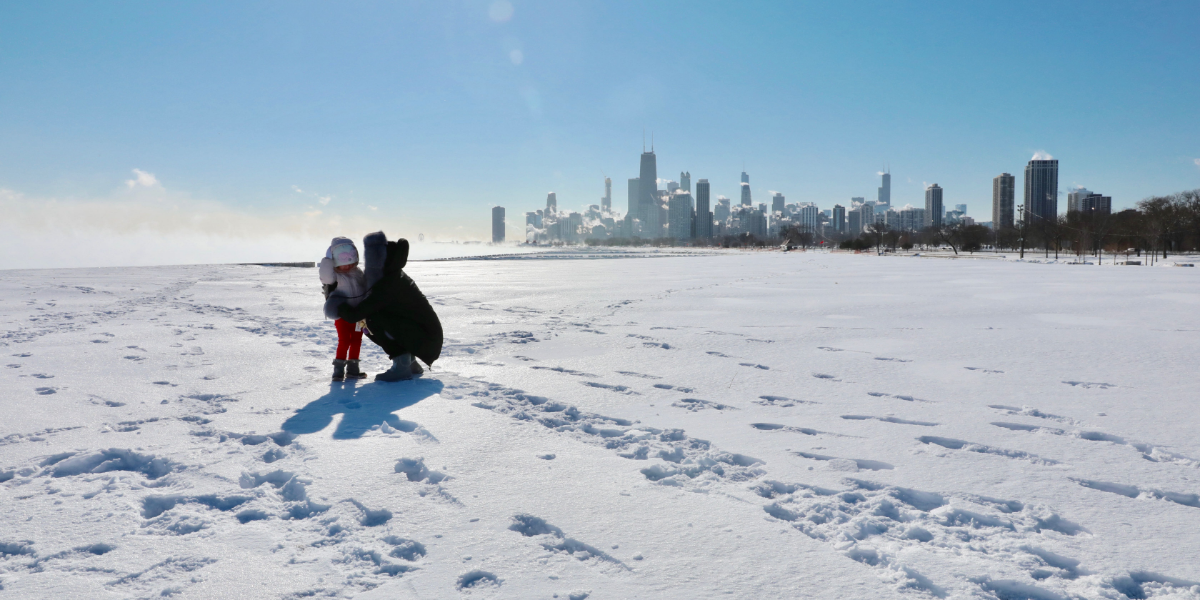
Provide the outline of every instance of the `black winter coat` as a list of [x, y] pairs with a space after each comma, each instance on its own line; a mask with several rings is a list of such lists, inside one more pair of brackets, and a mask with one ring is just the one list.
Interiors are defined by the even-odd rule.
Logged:
[[392, 357], [410, 353], [430, 365], [439, 358], [443, 343], [443, 332], [440, 321], [431, 305], [412, 279], [403, 272], [409, 254], [409, 243], [404, 239], [386, 243], [386, 254], [381, 279], [374, 283], [356, 308], [343, 303], [338, 309], [339, 318], [353, 322], [366, 319], [368, 337]]

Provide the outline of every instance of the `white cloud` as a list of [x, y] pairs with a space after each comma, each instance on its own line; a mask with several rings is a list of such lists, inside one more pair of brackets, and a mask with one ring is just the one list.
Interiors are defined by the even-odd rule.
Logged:
[[370, 205], [366, 205], [369, 210], [376, 211], [378, 210], [378, 207]]
[[134, 173], [134, 178], [126, 181], [126, 185], [131, 189], [138, 187], [155, 187], [160, 185], [158, 179], [152, 174], [135, 168], [131, 171]]
[[521, 65], [523, 61], [523, 52], [518, 49], [514, 49], [509, 52], [509, 58], [513, 65]]
[[291, 187], [295, 192], [299, 193], [303, 193], [303, 190], [297, 186], [296, 185], [292, 185]]
[[1042, 150], [1036, 150], [1031, 160], [1052, 160], [1055, 158], [1050, 154]]
[[489, 17], [492, 21], [500, 23], [509, 21], [512, 17], [514, 12], [514, 6], [507, 0], [495, 0], [489, 7]]
[[318, 202], [323, 206], [328, 205], [332, 198], [332, 196], [318, 196]]
[[1194, 159], [1194, 163], [1199, 169], [1200, 167], [1200, 158]]

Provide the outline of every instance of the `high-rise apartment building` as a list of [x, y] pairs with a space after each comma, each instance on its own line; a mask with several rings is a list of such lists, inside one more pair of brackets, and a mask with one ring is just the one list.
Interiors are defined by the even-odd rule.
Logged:
[[492, 208], [492, 239], [493, 243], [505, 242], [505, 209], [499, 205]]
[[1111, 197], [1106, 196], [1096, 193], [1090, 193], [1088, 196], [1080, 201], [1080, 211], [1086, 214], [1101, 216], [1111, 214]]
[[683, 240], [690, 239], [692, 234], [691, 220], [692, 216], [692, 196], [682, 189], [677, 189], [670, 197], [668, 204], [668, 219], [667, 236], [677, 240]]
[[832, 209], [832, 221], [834, 230], [838, 232], [846, 232], [846, 208], [836, 203]]
[[1024, 217], [1028, 224], [1035, 226], [1045, 223], [1052, 222], [1057, 219], [1058, 159], [1039, 160], [1035, 158], [1029, 161], [1025, 169], [1024, 194]]
[[691, 180], [690, 172], [681, 172], [680, 179], [680, 188], [684, 190], [689, 193], [693, 192], [692, 191]]
[[855, 237], [859, 236], [862, 232], [863, 228], [862, 223], [862, 212], [859, 210], [852, 210], [847, 215], [847, 229], [846, 231], [850, 236]]
[[1003, 173], [993, 179], [993, 200], [992, 215], [993, 229], [997, 230], [1014, 227], [1015, 204], [1015, 177], [1007, 173]]
[[628, 182], [627, 210], [626, 214], [637, 218], [639, 213], [640, 178], [630, 178]]
[[549, 192], [547, 197], [546, 204], [546, 214], [553, 215], [557, 210], [556, 192]]
[[1068, 193], [1068, 202], [1067, 213], [1081, 211], [1081, 201], [1085, 199], [1093, 193], [1085, 188], [1080, 187]]
[[820, 209], [814, 204], [810, 203], [806, 203], [799, 206], [798, 214], [799, 225], [807, 230], [814, 233], [818, 230]]
[[889, 171], [881, 174], [882, 179], [881, 186], [878, 188], [877, 203], [884, 206], [886, 212], [886, 207], [890, 207], [891, 177]]
[[700, 179], [696, 185], [696, 212], [695, 217], [696, 221], [695, 232], [696, 237], [705, 240], [709, 239], [713, 237], [713, 214], [710, 207], [710, 186], [707, 179]]
[[601, 210], [604, 212], [611, 212], [612, 202], [611, 196], [612, 194], [612, 183], [611, 178], [605, 177], [605, 194], [601, 201]]
[[943, 190], [937, 183], [933, 183], [925, 192], [925, 226], [928, 227], [938, 228], [942, 227], [944, 215], [943, 204]]

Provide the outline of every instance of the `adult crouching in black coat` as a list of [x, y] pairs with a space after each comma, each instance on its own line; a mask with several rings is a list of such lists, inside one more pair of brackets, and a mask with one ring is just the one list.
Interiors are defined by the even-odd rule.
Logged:
[[377, 381], [397, 381], [409, 379], [424, 371], [414, 357], [430, 365], [439, 358], [443, 342], [443, 330], [434, 309], [410, 277], [403, 272], [409, 254], [409, 243], [404, 238], [389, 243], [382, 232], [368, 234], [364, 239], [365, 273], [369, 290], [365, 298], [354, 308], [345, 303], [338, 308], [338, 317], [350, 322], [366, 320], [366, 335], [386, 352], [393, 362], [391, 369], [376, 376]]

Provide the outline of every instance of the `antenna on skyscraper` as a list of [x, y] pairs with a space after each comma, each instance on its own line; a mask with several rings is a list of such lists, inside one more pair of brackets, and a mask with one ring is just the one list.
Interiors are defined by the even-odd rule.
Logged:
[[643, 153], [645, 153], [645, 130], [643, 127]]
[[651, 133], [651, 153], [655, 152], [654, 151], [654, 135], [652, 131]]

